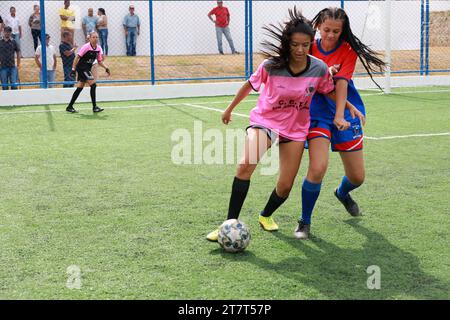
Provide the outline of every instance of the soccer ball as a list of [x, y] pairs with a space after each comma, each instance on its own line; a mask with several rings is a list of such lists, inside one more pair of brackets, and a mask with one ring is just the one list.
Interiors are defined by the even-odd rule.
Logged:
[[243, 222], [236, 219], [231, 219], [225, 221], [219, 228], [218, 242], [223, 249], [228, 252], [239, 252], [244, 250], [249, 245], [251, 238], [250, 232], [247, 226]]

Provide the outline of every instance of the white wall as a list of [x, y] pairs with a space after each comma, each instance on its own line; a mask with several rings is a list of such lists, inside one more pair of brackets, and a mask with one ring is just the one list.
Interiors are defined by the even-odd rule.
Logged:
[[[155, 54], [160, 55], [195, 54], [208, 54], [217, 52], [214, 26], [206, 16], [215, 4], [215, 1], [154, 1]], [[141, 20], [141, 35], [138, 40], [137, 55], [149, 55], [149, 12], [148, 1], [82, 1], [72, 0], [72, 7], [77, 11], [77, 21], [76, 41], [79, 45], [84, 42], [80, 23], [88, 8], [93, 7], [95, 11], [100, 7], [105, 8], [109, 19], [109, 39], [110, 55], [124, 55], [126, 50], [122, 22], [123, 17], [127, 14], [129, 4], [133, 3]], [[384, 2], [376, 1], [362, 1], [346, 1], [345, 8], [349, 15], [353, 32], [378, 51], [384, 48], [384, 33], [383, 22]], [[328, 6], [340, 6], [340, 1], [253, 1], [254, 50], [257, 51], [264, 36], [261, 27], [267, 24], [284, 20], [287, 16], [287, 9], [296, 5], [302, 9], [305, 16], [311, 18], [321, 9]], [[392, 1], [393, 9], [392, 50], [417, 50], [420, 46], [420, 1]], [[24, 30], [24, 37], [22, 41], [23, 55], [27, 57], [33, 54], [31, 34], [27, 22], [33, 6], [39, 1], [20, 1], [0, 0], [0, 14], [3, 18], [9, 11], [9, 7], [13, 5], [17, 10], [17, 16], [21, 19]], [[230, 28], [237, 51], [245, 51], [244, 16], [244, 1], [223, 1], [232, 14]], [[46, 1], [47, 32], [52, 36], [52, 44], [59, 45], [59, 22], [58, 9], [63, 6], [63, 0], [59, 1]], [[430, 11], [450, 10], [450, 1], [431, 0]], [[229, 51], [227, 42], [224, 38], [224, 50]]]

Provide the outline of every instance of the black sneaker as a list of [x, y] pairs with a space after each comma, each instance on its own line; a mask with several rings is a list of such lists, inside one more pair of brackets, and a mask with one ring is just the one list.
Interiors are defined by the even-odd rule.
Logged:
[[310, 225], [305, 223], [303, 220], [299, 220], [298, 225], [295, 231], [294, 232], [294, 237], [297, 239], [304, 240], [309, 238], [310, 230]]
[[104, 111], [104, 109], [97, 106], [93, 108], [93, 112], [96, 113]]
[[72, 113], [77, 113], [78, 111], [72, 107], [69, 107], [69, 105], [66, 109], [67, 112]]
[[348, 194], [346, 198], [342, 199], [338, 196], [337, 191], [337, 187], [334, 192], [334, 194], [338, 200], [342, 203], [349, 214], [354, 217], [360, 216], [362, 215], [356, 202], [351, 198], [350, 194]]

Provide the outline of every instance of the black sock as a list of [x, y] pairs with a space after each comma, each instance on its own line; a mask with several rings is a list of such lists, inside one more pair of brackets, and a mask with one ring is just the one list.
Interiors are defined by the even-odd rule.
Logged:
[[69, 107], [73, 107], [73, 105], [77, 99], [83, 89], [84, 88], [79, 88], [77, 87], [68, 106]]
[[261, 213], [262, 216], [267, 217], [271, 216], [275, 210], [276, 210], [286, 201], [287, 197], [285, 198], [279, 197], [276, 192], [276, 188], [275, 188], [272, 193], [264, 209]]
[[241, 209], [246, 197], [250, 184], [250, 180], [242, 180], [236, 177], [235, 177], [233, 182], [232, 189], [232, 193], [230, 198], [228, 215], [228, 219], [238, 219]]
[[90, 94], [93, 107], [94, 109], [96, 106], [96, 83], [95, 83], [91, 85], [90, 90]]

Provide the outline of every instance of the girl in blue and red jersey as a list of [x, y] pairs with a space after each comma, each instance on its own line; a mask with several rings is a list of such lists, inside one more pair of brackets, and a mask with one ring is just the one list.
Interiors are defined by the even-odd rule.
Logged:
[[[327, 8], [320, 11], [312, 20], [313, 25], [320, 33], [320, 39], [315, 40], [311, 49], [312, 55], [324, 61], [333, 73], [336, 90], [336, 103], [321, 94], [316, 93], [313, 98], [310, 111], [311, 117], [311, 124], [308, 139], [310, 162], [307, 174], [302, 186], [302, 215], [294, 236], [299, 239], [305, 239], [309, 236], [312, 212], [320, 192], [322, 180], [325, 174], [328, 164], [330, 143], [333, 151], [339, 152], [344, 166], [345, 174], [339, 187], [335, 189], [334, 194], [352, 216], [359, 216], [361, 212], [357, 204], [348, 193], [361, 186], [365, 178], [365, 172], [363, 156], [363, 137], [362, 126], [365, 121], [365, 110], [363, 102], [351, 79], [354, 71], [356, 62], [358, 58], [372, 79], [372, 72], [383, 71], [385, 64], [381, 59], [377, 57], [377, 53], [361, 42], [352, 32], [348, 16], [342, 8]], [[358, 116], [353, 118], [345, 106], [347, 100], [353, 104], [359, 111]]]

